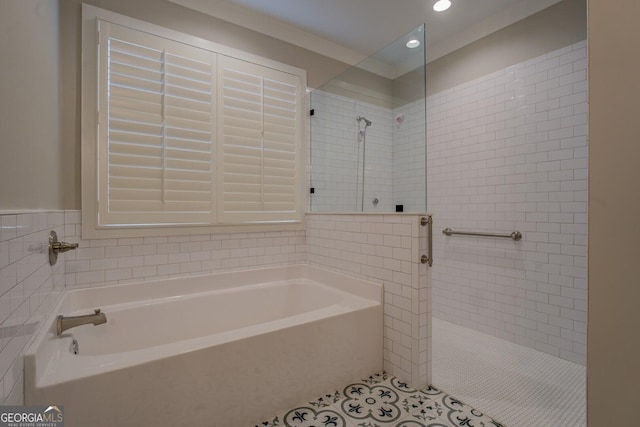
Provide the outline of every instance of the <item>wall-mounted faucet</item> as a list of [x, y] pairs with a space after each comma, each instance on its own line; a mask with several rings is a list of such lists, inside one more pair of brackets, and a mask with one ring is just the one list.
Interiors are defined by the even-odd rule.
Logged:
[[96, 326], [107, 322], [106, 314], [102, 313], [100, 309], [95, 309], [93, 314], [66, 317], [62, 315], [57, 315], [57, 335], [59, 336], [65, 331], [72, 328], [83, 325], [88, 324], [92, 324]]
[[49, 262], [51, 266], [55, 265], [57, 261], [58, 254], [62, 253], [78, 248], [79, 245], [76, 243], [72, 244], [58, 241], [57, 233], [51, 230], [49, 238]]

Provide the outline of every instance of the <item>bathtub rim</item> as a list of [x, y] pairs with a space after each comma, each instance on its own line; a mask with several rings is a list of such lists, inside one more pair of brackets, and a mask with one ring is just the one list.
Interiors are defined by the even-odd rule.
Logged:
[[[56, 316], [64, 312], [71, 313], [95, 308], [92, 303], [85, 307], [69, 311], [70, 296], [78, 295], [90, 298], [74, 300], [93, 302], [91, 297], [99, 297], [109, 292], [124, 293], [131, 291], [138, 297], [145, 291], [158, 291], [158, 282], [164, 285], [161, 298], [154, 295], [153, 300], [175, 296], [182, 296], [202, 292], [202, 280], [213, 278], [222, 279], [234, 277], [236, 284], [214, 285], [215, 290], [219, 290], [263, 284], [267, 285], [290, 280], [303, 280], [322, 285], [342, 293], [350, 294], [362, 301], [367, 300], [370, 304], [342, 305], [335, 305], [285, 318], [222, 333], [166, 344], [152, 348], [165, 350], [174, 347], [174, 352], [158, 352], [158, 357], [149, 357], [148, 350], [145, 359], [134, 363], [129, 361], [110, 369], [100, 369], [96, 372], [80, 372], [76, 375], [65, 377], [63, 382], [71, 381], [86, 376], [103, 374], [111, 370], [122, 369], [162, 358], [199, 350], [206, 347], [240, 339], [248, 339], [255, 335], [257, 330], [264, 334], [359, 310], [382, 306], [383, 298], [383, 288], [380, 284], [307, 264], [299, 264], [291, 266], [270, 267], [238, 271], [231, 271], [165, 279], [154, 281], [144, 281], [93, 288], [76, 289], [65, 291], [53, 310], [43, 321], [24, 354], [25, 373], [24, 380], [25, 391], [28, 387], [35, 389], [49, 386], [58, 382], [46, 381], [47, 373], [38, 370], [47, 369], [49, 363], [53, 360], [69, 361], [68, 349], [71, 339], [63, 337], [57, 339], [55, 330]], [[94, 359], [93, 363], [104, 361], [114, 355], [86, 356]], [[172, 286], [177, 281], [189, 281], [190, 286]], [[240, 278], [249, 279], [252, 283], [237, 284]], [[140, 303], [151, 299], [148, 297], [135, 299]], [[205, 343], [212, 337], [222, 341]], [[58, 343], [48, 343], [52, 340], [65, 340]], [[168, 288], [173, 295], [164, 295]], [[142, 354], [143, 350], [137, 350], [132, 352]], [[176, 352], [175, 347], [184, 347]], [[63, 370], [71, 367], [62, 365]], [[186, 349], [187, 344], [194, 346]], [[192, 292], [185, 292], [186, 287]]]
[[[82, 310], [92, 310], [101, 306], [114, 305], [125, 301], [117, 300], [117, 296], [111, 295], [114, 291], [119, 294], [127, 291], [126, 302], [141, 301], [149, 299], [147, 295], [153, 291], [154, 299], [165, 297], [183, 296], [190, 294], [234, 287], [247, 286], [269, 282], [278, 282], [295, 279], [308, 279], [366, 299], [382, 302], [382, 284], [363, 279], [313, 265], [305, 264], [294, 264], [296, 265], [234, 270], [220, 272], [196, 274], [186, 276], [137, 281], [126, 283], [66, 290], [61, 298], [62, 305], [56, 309], [67, 309], [69, 313]], [[214, 284], [197, 282], [211, 278], [228, 279], [223, 283]], [[182, 282], [179, 287], [174, 284], [178, 282]], [[179, 288], [184, 292], [176, 292]]]

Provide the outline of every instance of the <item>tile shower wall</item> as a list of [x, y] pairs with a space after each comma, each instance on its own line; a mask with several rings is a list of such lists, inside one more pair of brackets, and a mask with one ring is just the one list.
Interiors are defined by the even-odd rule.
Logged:
[[50, 212], [7, 214], [0, 214], [0, 390], [1, 394], [0, 405], [23, 405], [23, 356], [28, 342], [42, 319], [48, 315], [57, 302], [64, 288], [64, 262], [59, 262], [53, 267], [48, 264], [48, 238], [50, 230], [55, 230], [60, 238], [66, 238], [64, 231], [64, 212]]
[[[581, 42], [428, 97], [427, 138], [428, 209], [434, 213], [436, 236], [434, 244], [438, 260], [433, 272], [433, 307], [435, 316], [557, 356], [584, 364], [586, 344], [587, 276], [587, 59], [586, 42]], [[464, 230], [520, 231], [524, 234], [521, 242], [488, 238], [447, 237], [438, 232], [447, 227]]]
[[77, 250], [66, 254], [66, 288], [87, 287], [150, 280], [224, 271], [301, 263], [305, 262], [305, 231], [263, 232], [134, 238], [104, 239], [81, 240], [80, 211], [67, 211], [67, 221], [65, 225], [65, 231], [70, 240], [81, 244]]
[[425, 140], [425, 100], [421, 99], [394, 109], [392, 113], [393, 119], [392, 185], [393, 195], [393, 205], [404, 205], [404, 212], [419, 212], [425, 210], [424, 202], [426, 193], [425, 158], [426, 145]]
[[307, 224], [307, 262], [384, 285], [384, 369], [416, 387], [425, 387], [430, 379], [428, 352], [431, 336], [429, 324], [429, 304], [428, 271], [426, 265], [420, 263], [419, 259], [426, 249], [425, 227], [419, 225], [420, 215], [326, 214], [308, 214], [306, 218]]
[[[316, 212], [346, 212], [361, 211], [361, 190], [363, 145], [366, 144], [365, 159], [365, 176], [364, 211], [369, 212], [373, 211], [390, 212], [392, 205], [392, 147], [390, 143], [392, 139], [391, 114], [389, 109], [369, 103], [315, 89], [311, 97], [311, 107], [315, 112], [311, 119], [311, 147], [313, 162], [311, 185], [316, 189], [311, 198], [312, 210]], [[363, 116], [372, 121], [372, 125], [366, 129], [366, 142], [359, 141], [357, 116]], [[371, 203], [375, 197], [380, 201], [376, 207]]]

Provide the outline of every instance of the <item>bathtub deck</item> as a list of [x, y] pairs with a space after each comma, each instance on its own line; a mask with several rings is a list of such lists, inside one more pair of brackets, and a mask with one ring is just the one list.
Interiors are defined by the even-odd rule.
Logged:
[[502, 427], [500, 423], [441, 391], [431, 387], [421, 390], [412, 389], [394, 377], [384, 373], [379, 373], [313, 400], [259, 423], [254, 427], [298, 427], [321, 426], [346, 427], [380, 427], [384, 426], [403, 427], [444, 427], [469, 426]]

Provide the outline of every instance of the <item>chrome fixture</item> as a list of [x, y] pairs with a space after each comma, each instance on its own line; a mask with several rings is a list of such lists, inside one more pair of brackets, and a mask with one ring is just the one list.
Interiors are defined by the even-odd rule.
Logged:
[[378, 198], [374, 198], [372, 201], [373, 206], [377, 206], [379, 204], [379, 200]]
[[433, 223], [433, 219], [431, 214], [427, 216], [421, 217], [420, 222], [420, 226], [428, 226], [427, 233], [428, 255], [422, 255], [420, 260], [422, 264], [427, 264], [430, 268], [433, 264], [433, 228], [432, 230]]
[[62, 315], [57, 315], [57, 335], [59, 336], [65, 331], [72, 328], [79, 326], [88, 324], [92, 324], [96, 326], [107, 322], [106, 314], [102, 313], [100, 309], [95, 309], [93, 314], [74, 316], [66, 317]]
[[[372, 125], [371, 121], [362, 116], [358, 116], [356, 119], [358, 123], [358, 136], [357, 159], [356, 170], [359, 166], [360, 162], [360, 142], [362, 142], [362, 178], [361, 185], [360, 210], [364, 211], [365, 168], [366, 140], [366, 128]], [[360, 177], [356, 174], [356, 212], [358, 209], [358, 202], [357, 193], [358, 181]], [[360, 123], [364, 120], [364, 127], [360, 128]]]
[[358, 116], [357, 119], [358, 122], [364, 121], [365, 123], [365, 128], [371, 126], [372, 124], [372, 122], [364, 117], [362, 116]]
[[56, 264], [59, 253], [62, 253], [78, 248], [79, 244], [75, 243], [72, 244], [58, 241], [57, 233], [51, 230], [49, 238], [49, 264], [52, 266]]
[[456, 235], [478, 236], [483, 237], [508, 238], [517, 241], [521, 240], [522, 236], [521, 232], [515, 231], [509, 234], [484, 233], [480, 232], [458, 231], [453, 231], [451, 228], [446, 228], [441, 232], [447, 236]]

